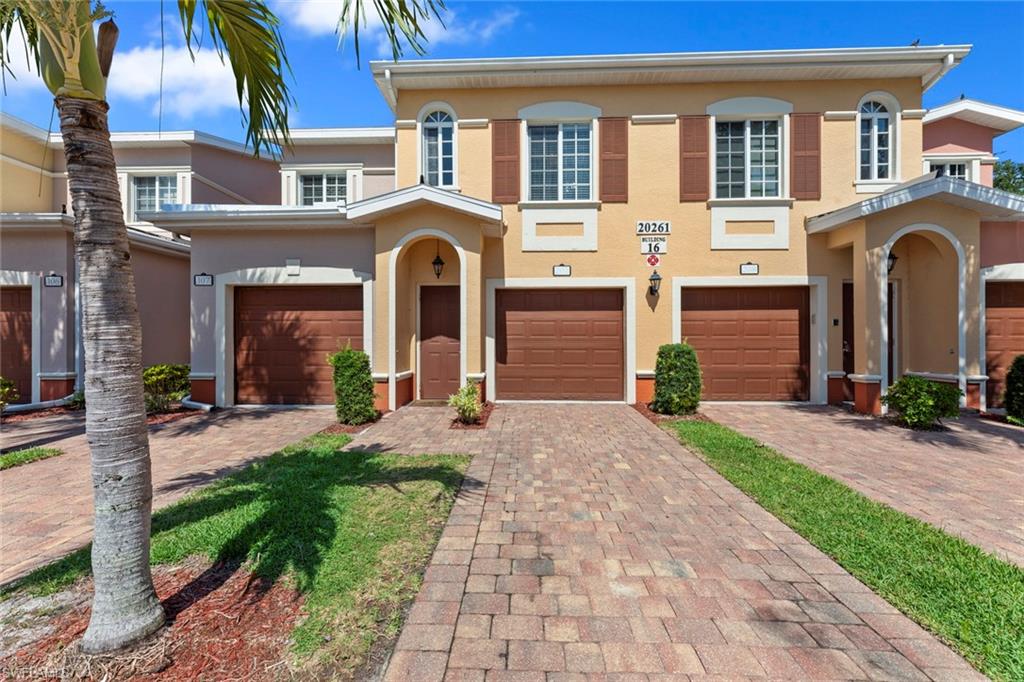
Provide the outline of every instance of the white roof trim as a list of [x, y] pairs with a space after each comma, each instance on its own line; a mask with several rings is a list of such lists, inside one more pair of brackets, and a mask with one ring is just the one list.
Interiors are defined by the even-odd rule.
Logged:
[[[57, 228], [69, 232], [74, 232], [74, 218], [71, 214], [55, 213], [37, 213], [0, 213], [0, 228], [11, 229], [36, 229]], [[131, 227], [126, 227], [130, 243], [152, 249], [172, 252], [176, 254], [189, 254], [191, 245], [186, 242], [172, 240], [135, 229]]]
[[29, 122], [4, 112], [0, 112], [0, 127], [9, 128], [14, 132], [38, 141], [44, 143], [48, 142], [48, 135], [47, 131]]
[[930, 198], [967, 207], [980, 213], [1012, 219], [1024, 216], [1024, 197], [971, 182], [946, 176], [933, 178], [930, 174], [920, 179], [896, 187], [879, 195], [831, 212], [808, 218], [806, 224], [808, 234], [826, 232], [852, 221], [919, 200]]
[[956, 118], [1004, 132], [1008, 132], [1024, 125], [1024, 111], [1022, 111], [970, 99], [961, 99], [930, 109], [922, 119], [925, 124], [948, 118]]
[[428, 185], [420, 184], [349, 204], [347, 208], [347, 216], [351, 219], [371, 218], [401, 209], [417, 203], [428, 203], [444, 207], [493, 222], [501, 222], [502, 218], [501, 206], [455, 192], [444, 190]]
[[292, 146], [323, 144], [392, 144], [395, 139], [395, 127], [390, 126], [382, 127], [326, 128], [291, 129], [290, 134]]
[[925, 89], [970, 53], [971, 45], [928, 46], [671, 53], [607, 55], [584, 55], [441, 60], [371, 61], [370, 68], [378, 87], [391, 106], [395, 107], [396, 91], [404, 88], [497, 87], [496, 80], [508, 86], [560, 85], [559, 80], [578, 85], [629, 82], [692, 82], [884, 77], [917, 77]]

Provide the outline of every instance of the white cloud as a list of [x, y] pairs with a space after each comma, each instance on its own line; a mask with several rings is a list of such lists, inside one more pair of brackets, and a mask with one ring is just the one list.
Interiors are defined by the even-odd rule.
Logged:
[[[521, 13], [514, 6], [496, 10], [486, 17], [466, 19], [453, 10], [442, 11], [442, 21], [434, 18], [424, 21], [422, 26], [427, 42], [427, 49], [447, 44], [454, 45], [483, 44], [491, 41], [504, 29], [512, 25]], [[278, 0], [274, 9], [283, 20], [311, 36], [322, 36], [335, 34], [344, 0]], [[360, 26], [360, 43], [372, 45], [379, 56], [391, 56], [391, 49], [380, 19], [371, 2], [366, 2], [365, 23]]]
[[[205, 48], [195, 52], [195, 63], [184, 46], [167, 46], [164, 50], [163, 113], [186, 121], [202, 114], [209, 114], [238, 107], [234, 77], [229, 65], [221, 62], [215, 50]], [[108, 83], [108, 99], [122, 99], [144, 104], [150, 103], [154, 114], [158, 111], [160, 90], [160, 70], [161, 48], [157, 46], [139, 46], [115, 54]]]
[[15, 95], [26, 93], [38, 93], [46, 91], [46, 87], [41, 77], [31, 63], [26, 48], [22, 31], [17, 26], [12, 29], [9, 43], [6, 47], [9, 60], [9, 66], [11, 73], [4, 73], [3, 77], [6, 94]]

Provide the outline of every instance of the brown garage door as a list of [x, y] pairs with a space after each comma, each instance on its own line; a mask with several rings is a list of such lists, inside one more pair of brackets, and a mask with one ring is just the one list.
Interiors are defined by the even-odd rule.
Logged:
[[622, 400], [624, 384], [623, 297], [621, 290], [499, 290], [496, 295], [496, 389], [498, 399], [587, 400]]
[[1024, 353], [1024, 282], [988, 282], [986, 286], [986, 361], [987, 373], [990, 379], [988, 383], [988, 406], [1002, 407], [1002, 395], [1005, 388], [1005, 375], [1015, 356]]
[[357, 286], [283, 286], [279, 287], [237, 287], [235, 293], [235, 382], [236, 402], [255, 404], [324, 404], [333, 402], [332, 371], [325, 356], [351, 343], [352, 348], [363, 349], [362, 287]]
[[696, 348], [703, 374], [704, 398], [712, 400], [808, 400], [809, 368], [808, 288], [804, 287], [747, 287], [743, 288], [684, 288], [682, 292], [682, 337]]
[[19, 403], [26, 403], [31, 401], [32, 378], [31, 363], [32, 312], [30, 287], [3, 287], [0, 291], [0, 375], [13, 381], [19, 393]]

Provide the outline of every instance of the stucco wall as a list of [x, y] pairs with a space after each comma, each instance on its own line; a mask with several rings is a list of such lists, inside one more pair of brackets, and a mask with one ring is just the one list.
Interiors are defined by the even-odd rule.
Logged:
[[190, 276], [188, 255], [176, 256], [133, 245], [131, 249], [132, 262], [141, 324], [143, 365], [148, 366], [160, 363], [188, 363], [190, 354], [188, 321], [189, 313]]
[[[302, 267], [317, 266], [348, 268], [361, 272], [374, 273], [374, 251], [373, 232], [367, 229], [309, 230], [301, 231], [290, 230], [213, 231], [195, 231], [192, 236], [192, 273], [207, 273], [216, 275], [255, 268], [284, 267], [288, 258], [299, 258]], [[191, 287], [191, 330], [192, 346], [191, 361], [193, 373], [213, 373], [215, 369], [215, 334], [217, 315], [215, 308], [215, 287]], [[228, 357], [234, 357], [229, 348]]]
[[981, 224], [980, 235], [980, 267], [986, 267], [1003, 264], [1024, 262], [1024, 220], [1014, 222], [985, 222]]
[[13, 160], [3, 159], [0, 164], [0, 212], [24, 212], [51, 211], [53, 202], [54, 178], [48, 171], [52, 171], [54, 166], [53, 150], [45, 148], [42, 143], [22, 135], [15, 134], [3, 128], [0, 132], [0, 154]]
[[[280, 178], [277, 163], [269, 158], [256, 158], [205, 145], [193, 145], [191, 155], [193, 173], [209, 180], [257, 204], [280, 204]], [[194, 176], [192, 186], [192, 203], [240, 203], [237, 199], [225, 194]]]
[[980, 152], [988, 154], [992, 153], [992, 139], [999, 131], [955, 118], [946, 118], [923, 125], [923, 149], [925, 153], [941, 153]]

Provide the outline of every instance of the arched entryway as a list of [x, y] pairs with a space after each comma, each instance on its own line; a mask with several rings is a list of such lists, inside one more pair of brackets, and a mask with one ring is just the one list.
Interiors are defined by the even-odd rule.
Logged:
[[[434, 228], [423, 228], [410, 232], [398, 241], [390, 253], [388, 302], [389, 308], [389, 406], [392, 410], [409, 399], [444, 399], [466, 382], [467, 362], [467, 273], [465, 252], [458, 239], [446, 231]], [[403, 393], [402, 400], [398, 400], [399, 384]]]
[[[880, 348], [881, 392], [885, 393], [889, 385], [905, 374], [918, 374], [932, 379], [954, 383], [966, 391], [966, 261], [964, 248], [955, 235], [944, 227], [932, 224], [912, 224], [897, 230], [884, 244], [881, 261], [884, 265], [879, 274], [881, 344]], [[890, 325], [895, 338], [890, 340]], [[890, 346], [895, 357], [890, 358]]]

